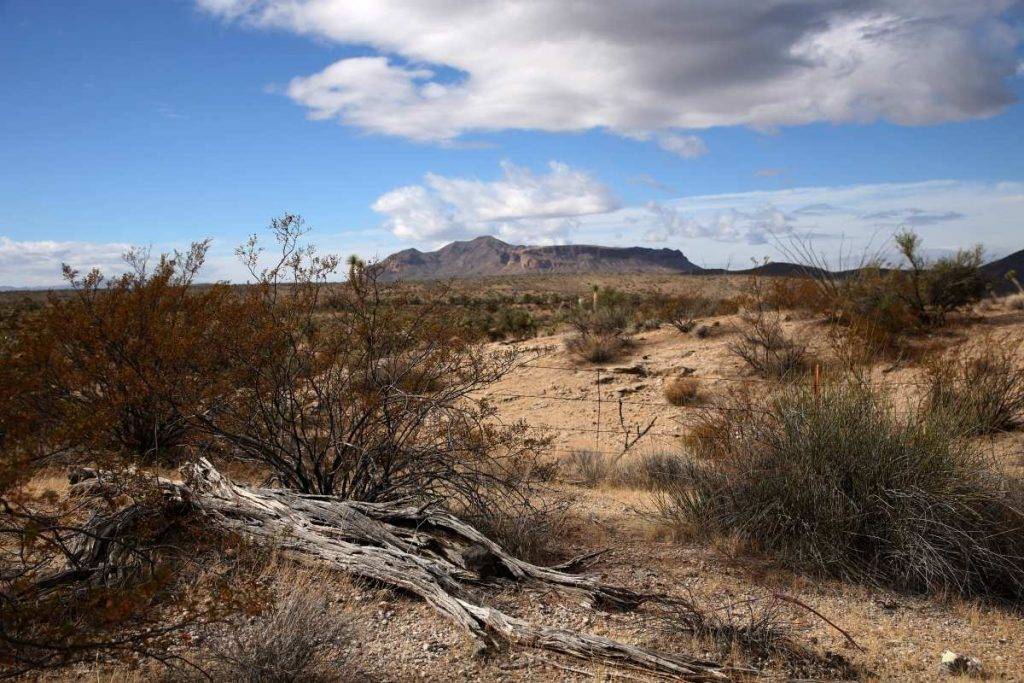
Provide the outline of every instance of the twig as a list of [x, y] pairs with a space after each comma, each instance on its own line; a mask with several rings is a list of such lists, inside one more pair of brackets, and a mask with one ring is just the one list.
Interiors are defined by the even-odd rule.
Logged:
[[773, 597], [804, 608], [817, 616], [844, 636], [847, 642], [862, 652], [866, 652], [866, 649], [859, 645], [851, 635], [845, 630], [826, 617], [817, 610], [798, 599], [781, 593], [774, 593]]

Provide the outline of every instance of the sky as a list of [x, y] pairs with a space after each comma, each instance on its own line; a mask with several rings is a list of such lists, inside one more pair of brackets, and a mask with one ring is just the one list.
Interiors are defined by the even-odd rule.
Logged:
[[115, 273], [126, 248], [147, 245], [154, 253], [185, 248], [191, 240], [213, 239], [205, 280], [245, 278], [232, 249], [285, 211], [303, 215], [320, 250], [375, 259], [409, 246], [426, 250], [483, 233], [521, 244], [589, 243], [679, 249], [698, 265], [746, 267], [752, 259], [783, 259], [787, 242], [809, 239], [826, 258], [882, 247], [899, 228], [914, 228], [934, 255], [981, 242], [993, 258], [1024, 248], [1024, 5], [1002, 0], [361, 0], [0, 0], [0, 286], [58, 285], [61, 263]]

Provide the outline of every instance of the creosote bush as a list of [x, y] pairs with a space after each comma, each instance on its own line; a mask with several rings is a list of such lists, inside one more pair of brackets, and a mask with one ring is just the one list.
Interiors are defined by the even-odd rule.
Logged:
[[743, 411], [724, 404], [719, 421], [719, 452], [713, 461], [693, 461], [681, 483], [663, 498], [662, 511], [693, 535], [731, 536], [795, 569], [911, 590], [1013, 598], [1024, 598], [1024, 498], [1020, 484], [997, 472], [940, 412], [928, 412], [900, 420], [885, 398], [858, 384], [828, 385], [818, 394], [792, 385], [756, 404], [759, 410]]
[[[389, 302], [377, 269], [351, 258], [347, 280], [341, 285], [328, 285], [340, 262], [334, 257], [319, 255], [301, 241], [307, 230], [298, 216], [285, 216], [271, 224], [279, 252], [270, 267], [260, 268], [261, 249], [254, 239], [239, 252], [256, 282], [241, 295], [247, 315], [215, 351], [229, 369], [229, 383], [236, 389], [227, 399], [191, 414], [212, 445], [235, 458], [267, 468], [284, 488], [369, 502], [416, 496], [474, 505], [496, 490], [514, 491], [545, 442], [527, 437], [525, 424], [499, 425], [491, 405], [473, 398], [474, 393], [504, 376], [521, 356], [514, 347], [496, 352], [453, 335], [447, 318], [438, 311], [424, 306], [412, 313]], [[324, 300], [330, 300], [331, 316], [319, 315]]]
[[927, 367], [929, 385], [925, 406], [926, 410], [943, 413], [950, 420], [958, 424], [964, 433], [972, 435], [990, 434], [1015, 428], [1024, 417], [1024, 366], [1015, 353], [1015, 344], [1009, 339], [997, 340], [989, 339], [977, 347], [933, 359]]

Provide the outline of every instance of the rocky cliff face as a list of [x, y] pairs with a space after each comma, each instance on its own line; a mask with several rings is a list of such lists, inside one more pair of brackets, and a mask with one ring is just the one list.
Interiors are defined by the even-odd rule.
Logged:
[[651, 249], [639, 247], [620, 248], [588, 245], [529, 246], [511, 245], [488, 235], [467, 241], [454, 242], [434, 252], [422, 252], [413, 248], [398, 252], [381, 261], [379, 265], [385, 279], [438, 279], [460, 277], [511, 275], [535, 273], [662, 272], [696, 273], [702, 270], [687, 259], [680, 251], [671, 249]]

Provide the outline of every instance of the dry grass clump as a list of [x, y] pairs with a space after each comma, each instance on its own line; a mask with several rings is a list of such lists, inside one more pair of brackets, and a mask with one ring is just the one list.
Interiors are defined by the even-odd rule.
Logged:
[[664, 391], [664, 395], [669, 404], [676, 406], [692, 405], [698, 401], [700, 392], [700, 382], [696, 377], [676, 377], [665, 384]]
[[1014, 346], [1007, 340], [989, 340], [979, 346], [931, 361], [928, 366], [929, 391], [925, 400], [927, 410], [942, 412], [959, 425], [964, 434], [981, 435], [1010, 430], [1018, 426], [1024, 414], [1024, 365], [1015, 357]]
[[804, 373], [809, 369], [809, 362], [807, 346], [792, 339], [783, 331], [778, 315], [760, 311], [743, 314], [739, 338], [729, 345], [729, 350], [745, 362], [753, 372], [764, 378], [785, 380]]
[[349, 620], [340, 614], [324, 587], [324, 577], [311, 573], [285, 570], [267, 578], [274, 581], [274, 595], [271, 605], [259, 615], [232, 625], [211, 640], [211, 673], [214, 680], [245, 681], [251, 683], [284, 683], [292, 681], [321, 681], [356, 680], [345, 673], [351, 670], [344, 651], [351, 634]]
[[687, 472], [687, 460], [678, 454], [659, 451], [649, 451], [627, 456], [617, 456], [590, 450], [577, 450], [570, 453], [565, 460], [565, 470], [570, 473], [573, 483], [590, 488], [605, 485], [642, 490], [657, 491], [667, 490], [676, 485]]
[[620, 486], [647, 491], [661, 491], [670, 490], [684, 480], [689, 467], [688, 460], [679, 454], [660, 451], [641, 452], [619, 464], [615, 471], [614, 481]]
[[590, 488], [594, 487], [606, 480], [612, 466], [607, 455], [598, 451], [580, 449], [571, 451], [565, 458], [565, 469], [569, 472], [574, 483]]
[[589, 334], [578, 334], [570, 335], [565, 341], [565, 348], [571, 354], [581, 360], [592, 363], [604, 363], [613, 361], [622, 357], [630, 346], [629, 340], [619, 335]]
[[1005, 306], [1011, 310], [1017, 310], [1019, 311], [1024, 310], [1024, 293], [1018, 293], [1020, 294], [1015, 294], [1005, 297], [1004, 302]]
[[1003, 476], [958, 434], [958, 426], [939, 412], [926, 412], [904, 421], [897, 418], [887, 400], [861, 385], [831, 385], [818, 394], [793, 385], [766, 399], [756, 412], [729, 411], [721, 416], [720, 457], [713, 462], [692, 462], [684, 479], [662, 499], [662, 512], [691, 534], [732, 536], [750, 547], [767, 552], [789, 568], [918, 591], [1023, 598], [1024, 589], [1024, 501], [1019, 483]]

